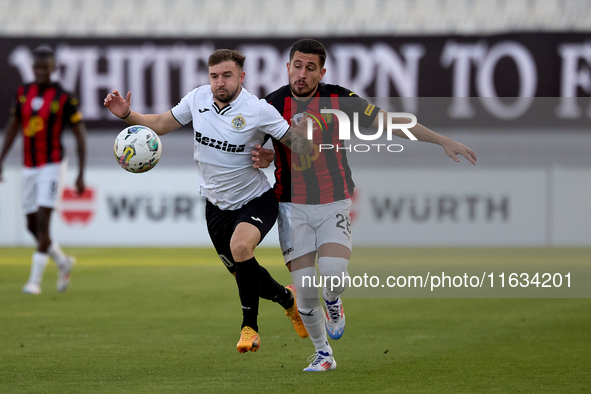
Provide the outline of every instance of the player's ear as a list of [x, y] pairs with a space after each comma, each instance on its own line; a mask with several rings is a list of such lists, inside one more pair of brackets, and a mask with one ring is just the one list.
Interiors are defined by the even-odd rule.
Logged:
[[288, 73], [289, 73], [290, 67], [290, 62], [287, 62], [286, 64]]
[[245, 77], [245, 73], [246, 72], [242, 71], [239, 78], [240, 83], [241, 85], [244, 81]]
[[319, 80], [323, 80], [322, 79], [326, 72], [326, 68], [322, 68], [321, 73], [320, 71], [320, 76]]

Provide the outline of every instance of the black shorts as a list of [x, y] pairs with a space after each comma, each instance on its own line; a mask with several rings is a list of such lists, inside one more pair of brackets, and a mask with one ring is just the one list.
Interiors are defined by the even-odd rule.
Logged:
[[230, 244], [231, 238], [237, 225], [242, 222], [250, 223], [258, 228], [261, 234], [260, 243], [273, 226], [278, 216], [278, 203], [272, 188], [260, 196], [252, 200], [238, 210], [222, 210], [213, 204], [208, 200], [206, 204], [206, 219], [209, 235], [220, 258], [227, 268], [231, 273], [235, 273], [235, 262], [231, 253]]

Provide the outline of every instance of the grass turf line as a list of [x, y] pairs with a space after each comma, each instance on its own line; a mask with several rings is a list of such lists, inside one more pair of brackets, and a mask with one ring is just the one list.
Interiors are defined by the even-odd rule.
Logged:
[[[591, 382], [589, 375], [591, 323], [590, 299], [346, 299], [347, 329], [342, 339], [331, 342], [339, 366], [336, 371], [320, 374], [301, 373], [314, 349], [309, 339], [299, 339], [280, 307], [261, 299], [260, 322], [262, 342], [259, 352], [240, 355], [236, 350], [241, 318], [236, 286], [212, 249], [84, 249], [66, 249], [78, 258], [70, 290], [62, 295], [55, 290], [56, 268], [50, 264], [44, 278], [42, 296], [26, 296], [19, 292], [29, 273], [31, 248], [0, 248], [0, 393], [61, 392], [70, 393], [248, 392], [399, 392], [403, 393], [514, 392], [587, 392]], [[422, 250], [400, 249], [394, 254], [411, 259], [439, 258], [469, 265], [476, 255], [502, 259], [526, 257], [576, 259], [582, 255], [578, 250], [470, 249]], [[281, 283], [288, 284], [289, 275], [275, 249], [261, 249], [256, 256]]]

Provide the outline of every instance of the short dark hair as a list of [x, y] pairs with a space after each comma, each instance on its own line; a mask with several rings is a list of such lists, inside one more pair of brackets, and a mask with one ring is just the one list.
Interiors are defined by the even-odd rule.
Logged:
[[42, 59], [53, 58], [54, 56], [54, 52], [52, 48], [48, 45], [43, 44], [39, 46], [32, 51], [33, 57], [35, 59]]
[[224, 49], [218, 49], [212, 53], [209, 58], [208, 62], [208, 66], [213, 66], [221, 63], [227, 61], [234, 61], [238, 65], [240, 69], [243, 69], [244, 64], [245, 60], [245, 56], [240, 53], [240, 52], [236, 50]]
[[319, 59], [320, 67], [323, 68], [326, 60], [326, 51], [323, 45], [319, 41], [312, 39], [302, 39], [293, 43], [290, 53], [290, 63], [293, 59], [294, 55], [296, 51], [306, 54], [311, 54], [318, 55]]

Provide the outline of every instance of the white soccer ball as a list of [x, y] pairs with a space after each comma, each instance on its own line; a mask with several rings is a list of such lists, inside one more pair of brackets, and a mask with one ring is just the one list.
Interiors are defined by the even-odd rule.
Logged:
[[135, 125], [126, 128], [120, 132], [115, 141], [114, 148], [115, 157], [120, 166], [128, 172], [137, 173], [142, 173], [150, 170], [158, 163], [161, 156], [162, 148], [161, 142], [157, 134], [147, 126]]

